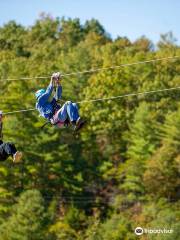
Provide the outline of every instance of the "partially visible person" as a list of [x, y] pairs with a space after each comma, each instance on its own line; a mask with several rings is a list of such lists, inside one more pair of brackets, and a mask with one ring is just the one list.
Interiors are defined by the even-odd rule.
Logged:
[[1, 110], [0, 113], [0, 161], [4, 161], [8, 159], [8, 157], [12, 157], [13, 161], [13, 162], [17, 163], [15, 162], [20, 162], [22, 158], [22, 152], [18, 151], [17, 150], [14, 144], [10, 142], [3, 142], [3, 131], [2, 133], [3, 125], [3, 114]]

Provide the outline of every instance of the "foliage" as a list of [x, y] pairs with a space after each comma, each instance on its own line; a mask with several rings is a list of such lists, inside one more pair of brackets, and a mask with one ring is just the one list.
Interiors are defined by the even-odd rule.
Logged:
[[17, 239], [21, 240], [32, 239], [38, 239], [36, 240], [44, 239], [43, 232], [43, 227], [45, 227], [45, 216], [44, 212], [45, 210], [43, 206], [43, 199], [39, 192], [36, 190], [28, 190], [19, 197], [18, 204], [13, 206], [12, 211], [12, 215], [8, 218], [6, 222], [1, 225], [0, 232], [1, 239], [9, 239], [13, 240]]
[[[173, 235], [160, 236], [156, 239], [179, 239], [179, 204], [180, 192], [179, 188], [180, 158], [179, 146], [180, 134], [180, 119], [179, 90], [176, 90], [145, 95], [133, 96], [114, 100], [84, 103], [80, 105], [80, 114], [89, 121], [85, 129], [77, 136], [73, 135], [71, 130], [61, 130], [48, 126], [42, 130], [40, 126], [44, 123], [36, 111], [19, 114], [9, 115], [4, 118], [4, 141], [14, 141], [18, 149], [23, 151], [23, 162], [15, 165], [10, 158], [5, 162], [1, 162], [0, 171], [0, 239], [5, 240], [41, 240], [75, 240], [126, 240], [135, 239], [134, 229], [138, 226], [147, 227], [166, 227], [174, 229]], [[34, 92], [38, 89], [47, 86], [49, 79], [33, 79], [29, 81], [6, 81], [5, 78], [17, 78], [29, 76], [50, 76], [52, 72], [59, 71], [66, 73], [76, 72], [89, 69], [110, 67], [116, 65], [172, 56], [179, 56], [180, 50], [171, 32], [161, 36], [159, 43], [155, 47], [151, 41], [144, 36], [132, 42], [126, 37], [120, 36], [113, 41], [99, 21], [92, 19], [82, 24], [79, 19], [54, 18], [49, 15], [42, 13], [39, 19], [31, 27], [26, 28], [12, 21], [0, 27], [0, 109], [6, 112], [29, 108], [34, 108], [35, 103]], [[174, 87], [179, 85], [180, 60], [172, 60], [131, 66], [90, 73], [67, 76], [63, 78], [63, 100], [81, 101], [81, 100], [111, 97], [131, 93]], [[146, 235], [141, 238], [146, 240]], [[153, 239], [157, 236], [149, 236]]]

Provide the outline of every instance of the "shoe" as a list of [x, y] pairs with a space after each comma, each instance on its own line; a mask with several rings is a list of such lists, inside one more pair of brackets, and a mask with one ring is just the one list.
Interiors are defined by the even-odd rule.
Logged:
[[22, 152], [18, 151], [13, 155], [13, 162], [17, 163], [21, 161], [22, 157]]
[[77, 121], [76, 120], [76, 125], [74, 129], [74, 131], [78, 131], [85, 125], [86, 121], [87, 120], [84, 120], [79, 117]]

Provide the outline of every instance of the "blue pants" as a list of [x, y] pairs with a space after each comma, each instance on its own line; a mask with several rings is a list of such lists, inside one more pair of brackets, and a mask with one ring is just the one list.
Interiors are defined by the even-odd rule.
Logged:
[[72, 103], [71, 101], [67, 101], [55, 114], [53, 117], [53, 121], [54, 123], [59, 122], [61, 122], [62, 124], [66, 121], [67, 117], [71, 122], [73, 121], [77, 121], [77, 120], [79, 117], [78, 108], [76, 103]]

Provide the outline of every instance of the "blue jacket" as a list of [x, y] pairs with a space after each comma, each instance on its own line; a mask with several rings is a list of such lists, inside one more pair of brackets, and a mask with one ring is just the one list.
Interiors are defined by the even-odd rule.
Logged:
[[55, 112], [55, 110], [59, 109], [60, 107], [57, 103], [56, 101], [61, 98], [62, 94], [62, 86], [58, 86], [56, 93], [54, 95], [52, 100], [50, 102], [50, 98], [52, 94], [53, 90], [53, 85], [50, 83], [46, 90], [46, 92], [38, 98], [36, 104], [36, 108], [39, 112], [41, 116], [49, 120], [52, 118]]

